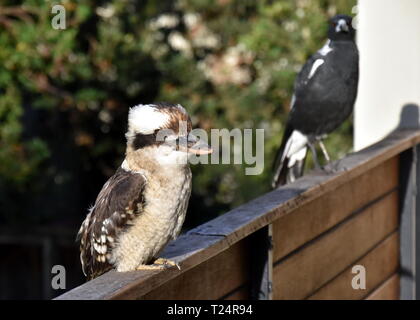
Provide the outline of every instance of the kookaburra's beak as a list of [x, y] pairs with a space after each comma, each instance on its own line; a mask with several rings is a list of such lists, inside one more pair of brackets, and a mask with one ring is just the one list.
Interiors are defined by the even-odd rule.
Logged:
[[178, 138], [178, 147], [179, 151], [181, 151], [195, 154], [200, 155], [211, 154], [213, 151], [211, 147], [206, 143], [201, 141], [195, 136], [191, 134], [187, 135], [189, 136], [183, 136]]

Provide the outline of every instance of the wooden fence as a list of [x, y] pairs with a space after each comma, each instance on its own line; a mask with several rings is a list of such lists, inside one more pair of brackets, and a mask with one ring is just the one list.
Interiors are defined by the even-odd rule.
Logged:
[[[62, 295], [57, 299], [401, 299], [414, 299], [418, 296], [419, 267], [416, 262], [420, 249], [419, 237], [420, 223], [416, 183], [420, 177], [417, 161], [420, 139], [420, 132], [413, 130], [401, 130], [395, 132], [378, 144], [340, 160], [336, 174], [314, 172], [291, 184], [264, 195], [184, 234], [166, 248], [162, 256], [177, 261], [182, 269], [173, 268], [161, 271], [140, 271], [124, 273], [110, 272]], [[366, 269], [366, 289], [354, 290], [352, 285], [352, 267], [361, 264]]]

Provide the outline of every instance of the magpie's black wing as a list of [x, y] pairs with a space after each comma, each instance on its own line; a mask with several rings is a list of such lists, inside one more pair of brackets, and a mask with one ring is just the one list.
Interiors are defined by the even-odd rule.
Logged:
[[293, 119], [294, 112], [294, 108], [296, 104], [296, 99], [299, 99], [300, 93], [305, 92], [307, 86], [310, 80], [317, 76], [316, 75], [317, 68], [322, 66], [319, 61], [323, 56], [317, 52], [316, 54], [312, 55], [304, 65], [298, 75], [295, 81], [295, 86], [294, 93], [291, 104], [291, 109], [280, 147], [277, 151], [273, 167], [274, 176], [272, 182], [272, 187], [275, 188], [290, 182], [303, 175], [305, 161], [306, 159], [306, 147], [305, 150], [305, 156], [295, 160], [292, 166], [289, 166], [290, 155], [288, 155], [289, 151], [296, 142], [294, 141], [292, 136], [295, 129], [289, 119]]
[[314, 66], [316, 61], [324, 60], [325, 57], [321, 55], [321, 54], [317, 52], [317, 53], [313, 54], [306, 62], [299, 73], [298, 73], [297, 77], [295, 81], [295, 86], [294, 88], [295, 94], [299, 92], [303, 92], [306, 90], [310, 80], [314, 80], [315, 79], [317, 75], [316, 71], [318, 70], [313, 68], [315, 67]]
[[357, 47], [353, 42], [348, 41], [341, 43], [335, 43], [326, 45], [309, 59], [300, 72], [295, 82], [294, 101], [291, 112], [289, 116], [289, 121], [293, 124], [294, 128], [304, 134], [313, 137], [321, 137], [333, 131], [347, 119], [350, 115], [357, 95], [358, 79], [358, 63], [359, 57]]

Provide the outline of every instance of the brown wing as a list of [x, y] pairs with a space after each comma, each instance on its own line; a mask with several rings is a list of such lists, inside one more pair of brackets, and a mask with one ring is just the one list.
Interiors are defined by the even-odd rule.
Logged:
[[111, 256], [112, 249], [119, 236], [135, 217], [142, 213], [144, 206], [144, 189], [146, 182], [144, 176], [138, 173], [129, 172], [119, 168], [115, 174], [106, 182], [98, 196], [94, 205], [90, 210], [79, 231], [77, 239], [80, 240], [80, 257], [83, 271], [88, 280], [92, 279], [111, 269], [112, 269]]

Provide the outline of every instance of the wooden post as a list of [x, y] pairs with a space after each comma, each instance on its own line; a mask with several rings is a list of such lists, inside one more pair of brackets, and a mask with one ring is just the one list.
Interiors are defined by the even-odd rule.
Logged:
[[45, 236], [42, 242], [42, 247], [43, 267], [42, 265], [43, 271], [43, 277], [42, 275], [43, 283], [42, 285], [43, 289], [43, 299], [52, 299], [54, 296], [54, 291], [51, 285], [51, 277], [52, 279], [51, 271], [54, 264], [55, 259], [54, 254], [55, 256], [55, 247], [53, 238], [49, 236]]
[[400, 205], [401, 212], [400, 235], [400, 264], [401, 268], [400, 293], [401, 300], [411, 300], [420, 299], [420, 203], [420, 196], [418, 193], [418, 184], [420, 181], [420, 164], [418, 160], [420, 152], [420, 146], [418, 145], [406, 151], [401, 154], [400, 171], [400, 188], [401, 192]]
[[273, 247], [272, 236], [272, 225], [270, 224], [251, 235], [250, 238], [252, 248], [251, 253], [251, 299], [256, 300], [272, 300], [272, 281], [273, 259], [272, 251]]

